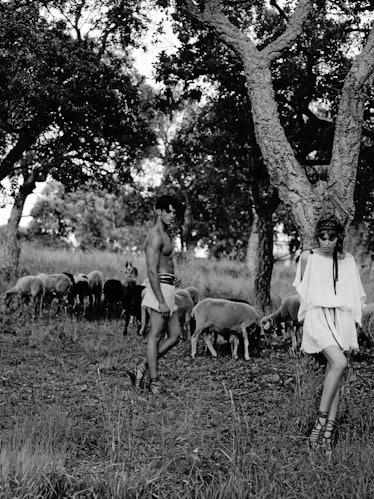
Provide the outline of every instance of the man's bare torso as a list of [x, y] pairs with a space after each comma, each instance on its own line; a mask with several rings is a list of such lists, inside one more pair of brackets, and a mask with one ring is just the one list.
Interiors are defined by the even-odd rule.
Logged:
[[158, 256], [157, 273], [169, 273], [174, 274], [174, 264], [172, 256], [172, 250], [173, 250], [171, 238], [165, 231], [161, 230], [157, 227], [154, 227], [149, 230], [145, 243], [145, 252], [150, 245], [156, 253], [158, 250]]

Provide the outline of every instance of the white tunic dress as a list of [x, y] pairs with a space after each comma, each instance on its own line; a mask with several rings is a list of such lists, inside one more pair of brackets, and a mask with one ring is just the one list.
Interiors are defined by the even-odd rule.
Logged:
[[301, 276], [301, 260], [298, 265], [295, 279], [293, 283], [300, 297], [300, 306], [298, 314], [299, 321], [304, 320], [301, 349], [307, 353], [314, 353], [321, 352], [324, 348], [334, 345], [345, 351], [358, 348], [356, 327], [355, 323], [361, 324], [361, 315], [362, 307], [366, 297], [355, 261], [352, 255], [346, 254], [344, 259], [338, 260], [338, 280], [336, 284], [336, 293], [334, 292], [333, 273], [333, 258], [312, 253], [308, 257], [302, 280]]

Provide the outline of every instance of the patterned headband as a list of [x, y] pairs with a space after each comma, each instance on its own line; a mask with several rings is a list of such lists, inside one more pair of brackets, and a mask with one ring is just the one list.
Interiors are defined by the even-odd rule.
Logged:
[[320, 234], [324, 232], [331, 232], [335, 234], [339, 235], [343, 233], [343, 228], [339, 221], [335, 219], [326, 219], [324, 220], [320, 220], [317, 224], [315, 233]]

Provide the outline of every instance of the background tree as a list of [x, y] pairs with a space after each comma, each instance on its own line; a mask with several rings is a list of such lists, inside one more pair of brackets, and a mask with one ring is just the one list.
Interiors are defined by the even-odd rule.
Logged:
[[[352, 61], [350, 67], [346, 71], [335, 119], [334, 141], [328, 171], [328, 177], [324, 185], [311, 183], [297, 158], [282, 126], [276, 102], [272, 77], [272, 64], [282, 56], [283, 51], [292, 45], [302, 33], [305, 22], [321, 9], [328, 15], [326, 2], [313, 2], [309, 0], [300, 0], [292, 11], [288, 9], [274, 11], [281, 21], [287, 19], [287, 22], [281, 22], [278, 30], [273, 30], [272, 36], [263, 36], [251, 17], [244, 18], [242, 14], [251, 13], [251, 2], [221, 2], [217, 0], [194, 2], [188, 0], [177, 3], [181, 7], [187, 8], [189, 13], [216, 32], [222, 41], [234, 51], [242, 63], [249, 95], [257, 141], [268, 169], [272, 184], [278, 189], [278, 194], [288, 209], [301, 236], [305, 248], [311, 245], [313, 240], [313, 229], [317, 218], [326, 207], [334, 211], [345, 225], [352, 220], [354, 212], [353, 198], [362, 129], [363, 115], [367, 92], [372, 83], [374, 63], [374, 31], [363, 32], [361, 42], [362, 51]], [[351, 27], [356, 27], [357, 19], [353, 14], [349, 19]], [[254, 29], [254, 36], [248, 36], [249, 28]], [[352, 4], [352, 14], [356, 13]]]
[[98, 190], [89, 182], [75, 191], [67, 191], [60, 182], [48, 182], [42, 194], [34, 206], [31, 212], [33, 219], [28, 228], [28, 232], [33, 240], [39, 241], [41, 245], [57, 246], [74, 244], [83, 250], [97, 249], [101, 250], [120, 251], [129, 250], [138, 251], [142, 247], [152, 215], [153, 193], [143, 190], [139, 187], [124, 186], [115, 192], [111, 192], [105, 189]]
[[[0, 43], [3, 61], [0, 78], [0, 138], [1, 142], [0, 179], [22, 175], [24, 183], [16, 195], [16, 200], [8, 225], [3, 266], [7, 271], [15, 272], [18, 266], [19, 250], [17, 231], [25, 198], [33, 189], [36, 181], [45, 179], [48, 174], [61, 181], [72, 190], [90, 178], [98, 185], [115, 185], [119, 182], [130, 182], [132, 172], [155, 139], [148, 125], [148, 115], [150, 91], [139, 83], [125, 54], [116, 55], [104, 45], [109, 40], [105, 29], [100, 40], [77, 34], [83, 2], [69, 3], [75, 10], [75, 39], [70, 33], [66, 22], [44, 16], [39, 2], [27, 3], [16, 0], [1, 4], [3, 15], [0, 21]], [[48, 6], [59, 4], [63, 7], [70, 2], [42, 2]], [[34, 159], [26, 162], [22, 159], [26, 152]], [[116, 12], [117, 18], [125, 19]], [[126, 13], [131, 17], [132, 10]]]
[[[334, 192], [334, 183], [328, 184], [328, 165], [331, 159], [332, 143], [335, 128], [333, 118], [336, 113], [344, 78], [351, 62], [347, 57], [347, 45], [352, 39], [352, 17], [346, 17], [342, 20], [316, 5], [309, 22], [304, 22], [304, 33], [299, 23], [304, 8], [310, 9], [310, 2], [303, 2], [291, 20], [290, 28], [287, 27], [290, 5], [283, 10], [274, 2], [276, 9], [267, 8], [260, 2], [178, 2], [175, 23], [183, 46], [175, 58], [164, 58], [162, 75], [165, 81], [183, 80], [188, 92], [196, 92], [197, 81], [204, 74], [215, 83], [214, 89], [222, 94], [226, 88], [238, 95], [243, 105], [235, 119], [239, 121], [243, 118], [254, 125], [246, 127], [254, 131], [267, 145], [257, 156], [253, 135], [246, 138], [253, 152], [252, 163], [255, 167], [252, 171], [252, 178], [267, 178], [266, 167], [270, 168], [272, 189], [281, 187], [285, 195], [288, 188], [293, 201], [288, 198], [287, 207], [309, 216], [310, 224], [302, 227], [305, 238], [307, 233], [311, 242], [314, 221], [322, 207], [328, 200], [331, 208], [341, 216], [342, 208], [338, 210], [339, 201]], [[289, 40], [293, 43], [284, 43], [285, 34], [280, 36], [284, 51], [277, 61], [273, 53], [268, 54], [269, 47], [281, 33], [289, 33], [297, 24], [300, 35], [297, 39], [294, 32]], [[265, 269], [258, 268], [257, 296], [264, 309], [270, 295], [259, 296], [271, 281], [261, 279]], [[270, 194], [271, 205], [264, 200], [264, 206], [270, 208], [269, 234], [276, 218], [273, 213], [277, 203], [275, 190], [273, 200]], [[263, 238], [263, 243], [268, 253], [260, 252], [259, 264], [271, 260], [272, 247]], [[218, 43], [213, 31], [209, 28], [214, 25], [215, 30], [232, 50], [225, 51]], [[245, 31], [251, 29], [257, 44], [257, 48], [240, 32], [239, 25]], [[296, 173], [283, 162], [293, 156], [298, 164]], [[257, 67], [257, 80], [248, 68], [250, 64], [259, 65], [261, 72]], [[262, 184], [257, 192], [271, 194], [271, 189]], [[234, 117], [236, 106], [226, 109], [226, 116]], [[223, 34], [223, 24], [230, 26], [230, 38]], [[220, 5], [230, 17], [231, 24], [220, 10]], [[253, 109], [258, 114], [252, 122]], [[260, 220], [266, 219], [264, 208]], [[278, 183], [273, 181], [276, 170]], [[301, 190], [295, 191], [295, 181]], [[262, 107], [272, 105], [265, 112]], [[265, 100], [259, 99], [262, 91]], [[188, 3], [188, 11], [182, 8]], [[287, 180], [292, 182], [286, 189]], [[318, 24], [318, 34], [314, 28]], [[343, 188], [341, 178], [339, 188]]]

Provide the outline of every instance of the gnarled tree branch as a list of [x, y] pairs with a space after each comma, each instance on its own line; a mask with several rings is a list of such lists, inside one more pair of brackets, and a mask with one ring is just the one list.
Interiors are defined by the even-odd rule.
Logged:
[[300, 0], [289, 20], [286, 30], [275, 40], [268, 45], [262, 50], [262, 54], [272, 61], [276, 59], [284, 49], [290, 46], [297, 38], [301, 34], [304, 22], [305, 22], [312, 8], [312, 0]]

